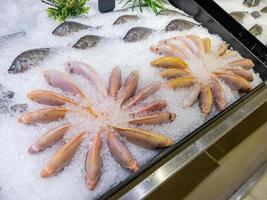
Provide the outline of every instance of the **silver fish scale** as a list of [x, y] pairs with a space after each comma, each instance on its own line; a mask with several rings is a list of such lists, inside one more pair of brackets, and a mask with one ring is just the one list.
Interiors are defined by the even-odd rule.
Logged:
[[94, 35], [87, 35], [85, 36], [84, 36], [77, 41], [73, 46], [73, 48], [80, 49], [86, 49], [96, 46], [98, 44], [102, 37]]
[[81, 30], [93, 28], [92, 26], [85, 25], [77, 22], [71, 21], [65, 21], [55, 28], [55, 30], [51, 33], [54, 35], [61, 36], [65, 36], [72, 33], [77, 32]]

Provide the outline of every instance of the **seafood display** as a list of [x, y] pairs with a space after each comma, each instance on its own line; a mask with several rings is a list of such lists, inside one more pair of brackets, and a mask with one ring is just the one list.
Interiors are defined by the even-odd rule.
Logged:
[[[119, 67], [113, 68], [109, 80], [109, 86], [106, 90], [104, 83], [99, 76], [93, 67], [85, 63], [74, 61], [70, 61], [65, 64], [65, 68], [66, 72], [80, 76], [88, 80], [96, 89], [103, 98], [103, 101], [113, 101], [113, 104], [118, 104], [119, 109], [131, 116], [127, 124], [131, 125], [154, 124], [170, 123], [176, 118], [176, 114], [174, 113], [160, 111], [161, 109], [166, 108], [167, 104], [162, 99], [155, 104], [155, 102], [150, 103], [137, 111], [135, 106], [159, 90], [161, 85], [160, 82], [153, 82], [136, 92], [138, 87], [139, 77], [138, 71], [134, 70], [130, 74], [123, 85], [121, 83], [121, 71]], [[119, 164], [129, 170], [135, 172], [139, 169], [139, 165], [125, 145], [121, 138], [122, 137], [135, 144], [142, 147], [155, 149], [167, 147], [173, 144], [173, 140], [170, 138], [158, 133], [138, 128], [123, 127], [118, 124], [113, 124], [109, 122], [103, 127], [99, 127], [99, 130], [93, 139], [92, 143], [87, 153], [85, 161], [85, 167], [88, 189], [92, 190], [96, 187], [101, 174], [101, 170], [103, 163], [101, 155], [101, 145], [107, 135], [106, 141], [112, 155]], [[60, 72], [52, 70], [50, 71], [44, 71], [43, 75], [50, 86], [61, 89], [63, 92], [67, 92], [79, 97], [80, 101], [75, 100], [54, 92], [45, 90], [35, 90], [28, 92], [27, 97], [31, 100], [40, 104], [48, 105], [53, 107], [44, 108], [23, 114], [17, 121], [27, 124], [47, 123], [64, 118], [67, 113], [73, 112], [82, 116], [87, 115], [82, 122], [85, 123], [88, 117], [94, 120], [108, 120], [110, 118], [109, 113], [98, 113], [97, 109], [91, 99], [76, 85], [67, 76]], [[65, 145], [58, 149], [42, 170], [39, 176], [44, 177], [53, 176], [62, 170], [72, 159], [87, 134], [90, 134], [91, 130], [83, 130], [66, 143]], [[75, 124], [70, 121], [45, 133], [32, 144], [29, 148], [28, 153], [33, 154], [43, 151], [61, 140], [73, 126], [79, 126], [79, 124]], [[117, 97], [121, 86], [123, 91], [121, 97]], [[72, 109], [63, 106], [67, 104], [77, 107]], [[81, 103], [83, 99], [86, 103]], [[144, 114], [149, 111], [150, 114]], [[128, 112], [131, 108], [131, 113]]]
[[267, 26], [266, 22], [267, 16], [266, 14], [267, 6], [266, 0], [250, 0], [230, 1], [216, 0], [215, 2], [217, 3], [231, 15], [234, 19], [240, 23], [256, 37], [265, 45], [267, 45]]
[[[0, 82], [0, 127], [1, 152], [0, 177], [5, 181], [0, 181], [0, 197], [7, 200], [62, 199], [97, 199], [114, 187], [118, 187], [124, 181], [128, 181], [153, 160], [167, 151], [169, 147], [174, 148], [184, 139], [208, 120], [216, 115], [262, 82], [258, 74], [254, 72], [253, 62], [241, 56], [244, 51], [237, 52], [218, 35], [213, 35], [191, 16], [169, 5], [163, 10], [156, 14], [145, 8], [141, 12], [127, 8], [123, 9], [116, 8], [114, 12], [99, 14], [96, 0], [89, 1], [90, 9], [89, 14], [70, 18], [65, 22], [59, 23], [55, 22], [45, 14], [46, 6], [34, 0], [22, 2], [16, 0], [5, 3], [17, 9], [14, 16], [5, 12], [0, 12], [1, 35], [6, 35], [23, 30], [26, 34], [21, 37], [4, 38], [5, 42], [0, 44], [0, 61], [1, 65]], [[256, 23], [263, 28], [259, 37], [265, 36], [264, 27], [260, 21], [265, 14], [263, 7], [254, 11], [257, 6], [248, 8], [242, 19], [245, 23], [248, 17], [255, 17]], [[255, 33], [260, 32], [256, 26]], [[244, 10], [234, 10], [240, 12]]]
[[[211, 111], [213, 103], [218, 110], [221, 111], [225, 109], [227, 105], [226, 96], [220, 80], [225, 82], [232, 90], [242, 93], [248, 92], [253, 88], [249, 82], [253, 81], [253, 76], [251, 71], [249, 71], [254, 65], [251, 60], [243, 58], [235, 51], [228, 49], [229, 45], [225, 43], [221, 43], [216, 51], [212, 51], [212, 40], [209, 38], [201, 38], [196, 35], [188, 35], [186, 36], [181, 36], [173, 37], [162, 40], [158, 44], [151, 47], [151, 51], [163, 56], [165, 56], [152, 61], [151, 65], [158, 68], [163, 68], [164, 70], [160, 73], [161, 77], [167, 79], [166, 86], [174, 89], [188, 87], [193, 87], [193, 91], [188, 98], [185, 103], [186, 106], [192, 106], [198, 98], [200, 111], [207, 117]], [[195, 64], [188, 64], [190, 60], [195, 60]], [[212, 66], [215, 62], [219, 66]]]

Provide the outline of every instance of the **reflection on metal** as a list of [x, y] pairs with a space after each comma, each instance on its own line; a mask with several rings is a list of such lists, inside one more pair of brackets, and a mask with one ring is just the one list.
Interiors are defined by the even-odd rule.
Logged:
[[262, 175], [266, 172], [267, 168], [267, 161], [250, 177], [235, 193], [228, 199], [231, 200], [241, 200], [257, 182]]
[[161, 185], [174, 175], [198, 156], [204, 151], [217, 141], [233, 128], [267, 101], [267, 89], [264, 90], [244, 105], [239, 109], [231, 114], [230, 116], [210, 130], [207, 133], [194, 143], [189, 146], [159, 168], [153, 173], [143, 180], [133, 188], [123, 195], [120, 199], [123, 200], [132, 200], [143, 199], [148, 196], [154, 191]]

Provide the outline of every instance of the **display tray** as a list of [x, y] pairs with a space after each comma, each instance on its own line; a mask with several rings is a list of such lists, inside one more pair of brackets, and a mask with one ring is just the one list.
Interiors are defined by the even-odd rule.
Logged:
[[[204, 27], [208, 29], [211, 34], [217, 34], [224, 40], [229, 43], [231, 47], [239, 52], [242, 56], [250, 59], [254, 62], [255, 66], [254, 68], [255, 72], [259, 73], [261, 78], [264, 82], [261, 83], [248, 93], [243, 95], [236, 101], [230, 105], [224, 110], [219, 113], [208, 120], [203, 124], [188, 135], [180, 140], [170, 147], [163, 149], [155, 156], [138, 170], [137, 172], [132, 174], [127, 178], [112, 188], [104, 194], [99, 197], [99, 199], [106, 199], [110, 197], [132, 181], [161, 160], [166, 156], [178, 148], [183, 144], [188, 141], [195, 136], [202, 130], [212, 124], [216, 120], [232, 109], [265, 85], [265, 82], [267, 78], [267, 72], [266, 68], [262, 62], [267, 62], [266, 57], [267, 55], [265, 46], [261, 43], [251, 34], [237, 22], [215, 3], [211, 1], [197, 0], [171, 0], [170, 3], [174, 6], [182, 10], [193, 17], [197, 21]], [[260, 60], [255, 56], [256, 54], [260, 59]]]

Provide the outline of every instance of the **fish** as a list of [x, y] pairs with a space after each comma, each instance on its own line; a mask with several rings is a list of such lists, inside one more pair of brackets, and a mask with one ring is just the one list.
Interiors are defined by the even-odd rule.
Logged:
[[120, 139], [117, 135], [115, 135], [110, 129], [107, 134], [107, 141], [108, 147], [114, 159], [123, 167], [133, 172], [134, 172], [138, 171], [139, 167], [139, 166], [136, 160], [130, 152], [126, 146]]
[[243, 3], [243, 5], [249, 7], [253, 7], [258, 6], [261, 0], [244, 0]]
[[222, 42], [219, 46], [216, 54], [219, 56], [223, 56], [226, 52], [228, 49], [229, 45], [228, 44], [223, 42], [223, 44]]
[[212, 107], [212, 94], [210, 86], [208, 83], [203, 83], [205, 84], [202, 84], [200, 93], [199, 98], [199, 106], [201, 110], [201, 111], [204, 115], [206, 118], [211, 111]]
[[49, 147], [50, 147], [62, 139], [62, 138], [70, 129], [73, 125], [70, 123], [66, 123], [50, 130], [45, 133], [40, 137], [29, 147], [28, 152], [30, 154], [34, 154], [42, 151]]
[[22, 36], [26, 36], [26, 32], [24, 31], [19, 31], [21, 32], [17, 32], [1, 36], [0, 37], [0, 41], [5, 40], [7, 40], [20, 37]]
[[173, 140], [170, 138], [161, 134], [155, 132], [149, 131], [142, 129], [132, 128], [117, 126], [111, 126], [123, 137], [124, 137], [130, 142], [142, 147], [146, 148], [155, 149], [168, 147], [172, 145], [173, 144]]
[[99, 131], [95, 136], [88, 151], [86, 155], [85, 163], [85, 167], [87, 184], [87, 188], [90, 190], [94, 190], [100, 178], [103, 164], [102, 156], [101, 155], [102, 141]]
[[56, 36], [66, 36], [72, 33], [87, 29], [91, 29], [91, 30], [99, 28], [100, 27], [94, 27], [82, 24], [77, 22], [71, 21], [65, 21], [59, 25], [53, 30], [52, 34]]
[[255, 36], [261, 35], [263, 31], [262, 27], [260, 25], [256, 24], [252, 26], [249, 30], [249, 32]]
[[120, 66], [119, 68], [118, 66], [113, 68], [109, 78], [109, 80], [108, 93], [110, 97], [115, 98], [121, 86], [121, 71]]
[[147, 112], [151, 112], [159, 110], [161, 110], [167, 107], [167, 102], [164, 100], [158, 100], [151, 102], [144, 105], [136, 110], [135, 110], [129, 113], [132, 114], [137, 114]]
[[43, 104], [53, 106], [60, 106], [65, 104], [68, 103], [75, 105], [80, 105], [77, 102], [67, 97], [61, 95], [57, 93], [46, 90], [33, 90], [29, 92], [28, 91], [27, 97], [33, 101]]
[[201, 88], [201, 84], [198, 82], [196, 82], [192, 87], [192, 91], [189, 96], [186, 100], [185, 105], [185, 107], [190, 106], [192, 106], [198, 98], [200, 93]]
[[254, 62], [253, 64], [252, 60], [248, 59], [241, 59], [234, 61], [230, 63], [229, 64], [230, 67], [240, 67], [246, 70], [251, 69], [253, 66], [254, 68]]
[[177, 57], [181, 59], [181, 60], [185, 60], [187, 57], [184, 53], [184, 52], [175, 47], [176, 46], [165, 44], [158, 44], [160, 45], [151, 46], [150, 50], [154, 53], [156, 53], [160, 55], [164, 55], [170, 57]]
[[247, 11], [234, 11], [229, 13], [234, 19], [240, 23], [242, 23], [243, 19], [248, 13]]
[[188, 46], [181, 40], [173, 38], [169, 38], [171, 39], [168, 39], [160, 41], [161, 44], [165, 44], [176, 47], [178, 49], [182, 52], [183, 52], [183, 56], [186, 58], [188, 58], [188, 56], [192, 55], [192, 52]]
[[254, 80], [253, 75], [250, 71], [242, 69], [243, 68], [238, 69], [240, 68], [226, 68], [225, 70], [229, 72], [231, 72], [245, 79], [250, 82]]
[[18, 73], [22, 73], [29, 70], [30, 69], [35, 66], [38, 65], [49, 56], [50, 56], [57, 51], [53, 48], [36, 48], [38, 49], [34, 49], [28, 50], [22, 53], [15, 58], [8, 70], [8, 73], [12, 73], [14, 74]]
[[226, 51], [222, 57], [223, 59], [227, 59], [232, 58], [240, 56], [239, 55], [237, 51], [227, 50]]
[[66, 72], [73, 74], [79, 75], [86, 79], [87, 80], [98, 90], [103, 97], [107, 97], [108, 95], [107, 89], [103, 80], [102, 79], [93, 67], [85, 63], [78, 61], [69, 61], [65, 63], [65, 68]]
[[73, 45], [73, 48], [80, 49], [87, 49], [91, 48], [95, 46], [104, 38], [99, 36], [93, 35], [86, 35], [82, 37]]
[[121, 105], [125, 104], [128, 100], [130, 98], [134, 95], [137, 89], [139, 80], [139, 74], [137, 70], [135, 70], [130, 73], [130, 74], [127, 78], [124, 84], [123, 89], [124, 87], [123, 92], [123, 94], [121, 100]]
[[181, 31], [188, 30], [194, 27], [195, 26], [199, 25], [197, 24], [196, 24], [190, 21], [182, 19], [176, 19], [169, 22], [169, 24], [165, 27], [165, 31], [169, 32], [170, 31], [177, 31], [177, 30]]
[[123, 15], [119, 17], [118, 17], [114, 23], [113, 22], [114, 27], [116, 25], [125, 24], [125, 23], [137, 21], [139, 18], [137, 15]]
[[123, 38], [124, 42], [135, 42], [143, 40], [149, 37], [155, 30], [149, 28], [143, 27], [134, 27], [130, 29]]
[[212, 47], [211, 43], [211, 39], [209, 38], [203, 38], [202, 41], [204, 46], [205, 52], [206, 53], [210, 53], [211, 51], [211, 45]]
[[128, 107], [130, 107], [135, 105], [147, 98], [159, 90], [161, 86], [161, 83], [158, 81], [153, 81], [153, 82], [149, 84], [140, 90], [140, 92], [135, 95], [127, 106]]
[[256, 19], [260, 17], [261, 16], [260, 12], [256, 11], [254, 11], [250, 13], [251, 16]]
[[85, 93], [74, 83], [73, 82], [71, 79], [61, 72], [56, 70], [47, 70], [43, 72], [43, 75], [50, 86], [57, 88], [59, 88], [63, 91], [65, 92], [69, 92], [75, 95], [79, 95], [81, 98], [85, 99], [89, 99]]
[[232, 73], [218, 72], [214, 72], [214, 73], [216, 76], [224, 81], [225, 81], [226, 85], [227, 83], [231, 89], [231, 90], [236, 91], [240, 91], [238, 92], [245, 93], [251, 91], [252, 87], [249, 82], [245, 79], [239, 76]]
[[11, 106], [10, 105], [10, 109], [13, 113], [14, 112], [22, 113], [28, 110], [28, 104], [22, 103], [24, 104], [15, 104]]
[[210, 82], [210, 86], [212, 91], [214, 103], [217, 109], [220, 111], [224, 110], [226, 108], [227, 104], [225, 93], [223, 88], [219, 80], [216, 76], [212, 75], [211, 74]]
[[170, 79], [172, 80], [167, 81], [166, 86], [170, 88], [176, 89], [177, 88], [188, 87], [194, 84], [196, 80], [196, 77], [190, 76], [186, 77], [181, 77], [174, 79]]
[[158, 113], [145, 116], [139, 117], [136, 118], [129, 121], [129, 124], [134, 125], [141, 125], [146, 124], [153, 125], [165, 123], [169, 123], [175, 120], [176, 119], [176, 115], [175, 113], [165, 112], [162, 112]]
[[62, 170], [63, 170], [66, 165], [68, 165], [74, 156], [78, 148], [82, 142], [86, 133], [85, 132], [81, 132], [75, 136], [69, 141], [64, 145], [57, 150], [52, 157], [41, 171], [39, 175], [43, 178], [53, 176]]
[[165, 69], [164, 71], [160, 72], [160, 74], [162, 78], [166, 78], [168, 79], [180, 77], [184, 76], [188, 76], [191, 75], [191, 72], [187, 69], [169, 68], [171, 69]]
[[193, 53], [197, 55], [198, 53], [198, 46], [189, 38], [185, 36], [174, 36], [176, 37], [172, 37], [178, 40], [180, 40], [186, 44], [187, 46], [191, 51]]
[[201, 57], [205, 54], [205, 47], [202, 40], [199, 36], [195, 35], [187, 35], [187, 37], [193, 41], [193, 42], [197, 47], [198, 51], [197, 55]]
[[175, 10], [163, 9], [165, 10], [160, 10], [157, 14], [157, 15], [164, 16], [179, 16], [192, 17], [188, 15], [181, 12], [179, 12]]
[[267, 13], [267, 6], [263, 8], [261, 10], [262, 13]]
[[32, 112], [28, 112], [23, 114], [19, 117], [18, 122], [26, 124], [27, 124], [46, 123], [57, 120], [64, 117], [69, 110], [65, 108], [58, 107], [55, 107], [51, 108], [43, 108]]

